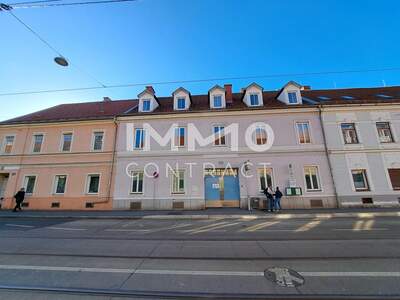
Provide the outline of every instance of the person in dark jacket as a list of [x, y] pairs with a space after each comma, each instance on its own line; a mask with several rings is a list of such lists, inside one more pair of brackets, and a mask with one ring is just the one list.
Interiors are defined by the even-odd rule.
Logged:
[[267, 210], [271, 212], [273, 212], [274, 204], [274, 198], [272, 192], [272, 188], [271, 190], [268, 186], [266, 189], [265, 187], [264, 194], [266, 195], [268, 203], [268, 208]]
[[275, 201], [274, 201], [276, 211], [277, 210], [281, 210], [281, 206], [280, 201], [283, 195], [279, 189], [279, 187], [276, 187], [275, 196]]
[[15, 212], [18, 210], [16, 209], [22, 210], [21, 205], [24, 200], [25, 196], [25, 189], [23, 188], [21, 188], [15, 195], [14, 197], [16, 201], [16, 204], [14, 210], [13, 208], [13, 212]]

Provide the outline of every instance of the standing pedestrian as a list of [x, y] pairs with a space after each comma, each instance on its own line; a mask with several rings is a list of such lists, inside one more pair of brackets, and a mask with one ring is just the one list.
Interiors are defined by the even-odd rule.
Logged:
[[281, 210], [281, 206], [280, 202], [283, 195], [279, 189], [279, 187], [276, 187], [275, 196], [275, 209], [280, 211]]
[[265, 196], [266, 195], [268, 203], [268, 208], [267, 210], [271, 212], [273, 212], [274, 204], [274, 198], [272, 193], [272, 189], [268, 187], [266, 187], [264, 191]]
[[15, 201], [16, 199], [16, 204], [14, 210], [13, 208], [13, 212], [16, 212], [18, 208], [20, 211], [22, 210], [21, 205], [24, 200], [25, 196], [25, 190], [26, 189], [22, 188], [14, 195]]

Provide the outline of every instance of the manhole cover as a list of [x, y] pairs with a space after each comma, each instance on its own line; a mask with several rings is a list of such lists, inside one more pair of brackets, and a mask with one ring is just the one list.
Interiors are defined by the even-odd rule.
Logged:
[[281, 267], [271, 267], [273, 268], [266, 269], [264, 272], [264, 276], [269, 280], [275, 283], [280, 286], [285, 287], [295, 287], [303, 285], [305, 283], [305, 279], [297, 272], [293, 270], [287, 268]]

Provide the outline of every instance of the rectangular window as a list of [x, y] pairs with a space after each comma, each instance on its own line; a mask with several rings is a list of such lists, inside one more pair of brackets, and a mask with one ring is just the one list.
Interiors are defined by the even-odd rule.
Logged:
[[63, 133], [62, 136], [62, 151], [65, 152], [69, 152], [71, 150], [72, 140], [72, 133]]
[[214, 103], [214, 107], [217, 108], [221, 108], [222, 106], [222, 96], [220, 95], [215, 95], [213, 98]]
[[311, 142], [310, 135], [310, 129], [309, 122], [298, 122], [296, 124], [298, 135], [300, 145], [301, 144], [308, 144]]
[[305, 180], [306, 184], [306, 190], [309, 191], [320, 191], [321, 189], [320, 185], [318, 168], [315, 166], [306, 166], [308, 167], [304, 167]]
[[175, 129], [175, 146], [180, 147], [186, 146], [185, 145], [185, 127], [179, 127]]
[[369, 191], [369, 186], [367, 177], [365, 169], [356, 169], [351, 171], [354, 185], [356, 191]]
[[32, 175], [28, 176], [25, 176], [24, 181], [24, 186], [26, 194], [33, 194], [35, 186], [36, 180], [36, 176]]
[[64, 194], [65, 192], [66, 184], [67, 180], [67, 176], [65, 175], [56, 175], [55, 178], [55, 186], [54, 193], [57, 194]]
[[94, 132], [93, 135], [93, 150], [96, 151], [101, 151], [103, 148], [103, 146], [104, 132]]
[[253, 106], [259, 106], [259, 101], [258, 94], [251, 94], [250, 97], [250, 105]]
[[390, 143], [394, 142], [393, 137], [391, 131], [389, 122], [377, 122], [376, 125], [380, 142], [383, 143]]
[[266, 187], [271, 187], [271, 189], [274, 185], [273, 184], [273, 178], [272, 176], [273, 172], [272, 168], [259, 168], [258, 171], [260, 187], [261, 192], [262, 191], [264, 191]]
[[185, 193], [185, 171], [183, 170], [174, 170], [176, 171], [172, 171], [171, 176], [172, 174], [172, 193], [175, 194], [181, 194]]
[[342, 123], [341, 126], [343, 137], [345, 144], [357, 144], [359, 143], [356, 130], [355, 125], [354, 123]]
[[177, 108], [180, 109], [185, 109], [186, 105], [186, 101], [185, 98], [178, 98], [177, 101]]
[[296, 104], [298, 102], [297, 99], [297, 92], [288, 92], [288, 99], [290, 104]]
[[135, 171], [133, 172], [132, 173], [132, 182], [131, 193], [143, 193], [143, 172], [141, 171]]
[[134, 148], [137, 149], [143, 149], [144, 145], [145, 132], [144, 129], [140, 128], [136, 128], [135, 131], [135, 135]]
[[15, 137], [13, 136], [6, 136], [4, 140], [4, 153], [9, 154], [13, 151], [12, 150], [14, 143]]
[[150, 111], [150, 107], [151, 101], [149, 100], [143, 100], [143, 111]]
[[224, 126], [215, 126], [214, 129], [214, 135], [215, 139], [214, 141], [214, 145], [218, 146], [225, 145], [226, 140], [225, 142]]
[[267, 143], [267, 133], [265, 127], [259, 126], [258, 126], [255, 131], [255, 141], [257, 145], [263, 145]]
[[392, 186], [393, 190], [400, 190], [400, 169], [396, 169], [392, 168], [393, 169], [388, 169], [388, 171]]
[[43, 134], [35, 134], [33, 137], [33, 153], [40, 153], [41, 151], [43, 141], [44, 137]]
[[90, 194], [98, 194], [99, 190], [100, 180], [100, 175], [96, 174], [90, 174], [92, 175], [88, 175], [87, 188], [87, 193]]

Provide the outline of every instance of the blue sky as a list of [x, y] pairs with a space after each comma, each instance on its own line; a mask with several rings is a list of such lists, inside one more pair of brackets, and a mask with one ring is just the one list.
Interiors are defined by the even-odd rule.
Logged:
[[[254, 75], [314, 72], [339, 70], [400, 67], [400, 5], [397, 0], [247, 0], [140, 0], [129, 3], [36, 9], [15, 9], [14, 13], [38, 32], [69, 59], [71, 63], [88, 72], [106, 84], [167, 81]], [[75, 67], [63, 68], [53, 63], [54, 53], [46, 47], [7, 13], [0, 13], [1, 38], [0, 43], [0, 93], [95, 86], [96, 82]], [[108, 96], [114, 99], [134, 98], [143, 87], [0, 97], [0, 121], [62, 103], [92, 101]], [[382, 86], [384, 80], [387, 85], [400, 85], [400, 71], [320, 76], [305, 76], [256, 79], [266, 89], [279, 89], [286, 81], [293, 80], [313, 88], [356, 87]], [[194, 94], [205, 93], [212, 85], [226, 82], [207, 82], [183, 85]], [[154, 86], [158, 96], [170, 95], [178, 85]], [[254, 80], [231, 80], [235, 92]]]

